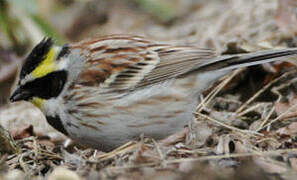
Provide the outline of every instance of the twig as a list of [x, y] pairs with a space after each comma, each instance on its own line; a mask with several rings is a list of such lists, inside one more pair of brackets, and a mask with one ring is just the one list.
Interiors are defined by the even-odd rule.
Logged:
[[201, 103], [196, 107], [196, 112], [200, 112], [203, 108], [204, 107], [208, 105], [211, 101], [225, 86], [239, 73], [243, 70], [242, 68], [240, 69], [236, 69], [238, 70], [233, 71], [231, 75], [223, 81], [207, 95], [206, 98], [202, 99]]
[[266, 125], [264, 126], [260, 129], [258, 130], [261, 130], [269, 126], [279, 120], [284, 116], [290, 112], [292, 110], [297, 108], [297, 104], [295, 104], [292, 106], [283, 113], [281, 114], [273, 120]]
[[275, 79], [266, 85], [262, 88], [256, 93], [247, 101], [243, 104], [242, 104], [240, 108], [239, 107], [235, 113], [239, 114], [241, 111], [259, 96], [269, 88], [275, 83], [286, 76], [288, 76], [288, 73], [286, 73], [281, 76]]
[[280, 79], [278, 78], [276, 79], [273, 81], [272, 81], [268, 84], [262, 88], [257, 92], [247, 101], [243, 104], [242, 105], [240, 108], [239, 107], [235, 113], [239, 113], [247, 106], [259, 96], [270, 87], [273, 83], [274, 82]]
[[167, 162], [168, 164], [175, 163], [187, 162], [200, 161], [210, 160], [228, 158], [236, 158], [241, 157], [258, 156], [274, 156], [279, 155], [283, 153], [290, 153], [297, 152], [297, 148], [293, 148], [295, 149], [287, 149], [271, 151], [260, 152], [254, 151], [256, 152], [240, 153], [233, 154], [215, 155], [207, 156], [196, 158], [188, 158], [172, 160], [167, 160]]
[[160, 157], [161, 163], [164, 167], [166, 167], [166, 163], [163, 162], [167, 162], [163, 160], [165, 160], [165, 158], [162, 152], [158, 143], [153, 139], [152, 140], [155, 146]]
[[[283, 153], [297, 153], [297, 148], [293, 148], [295, 149], [285, 149], [272, 151], [268, 151], [262, 152], [256, 151], [245, 153], [226, 154], [222, 155], [214, 155], [206, 156], [195, 158], [187, 158], [171, 160], [167, 160], [166, 163], [168, 164], [172, 164], [186, 162], [192, 162], [210, 160], [214, 160], [228, 158], [251, 157], [249, 156], [275, 156], [279, 155]], [[110, 170], [116, 170], [125, 169], [138, 168], [152, 166], [160, 164], [158, 163], [147, 163], [143, 164], [127, 166], [108, 167], [107, 169]]]
[[273, 113], [275, 109], [275, 107], [273, 106], [264, 120], [260, 125], [258, 129], [255, 131], [259, 132], [267, 122]]
[[253, 106], [252, 106], [245, 110], [237, 114], [237, 116], [242, 116], [258, 108], [258, 107], [262, 107], [261, 106], [260, 102], [259, 104], [257, 104]]
[[[129, 142], [120, 147], [108, 153], [102, 155], [98, 157], [98, 162], [96, 162], [92, 161], [92, 162], [97, 163], [105, 160], [110, 159], [116, 156], [117, 155], [125, 153], [130, 151], [134, 149], [139, 146], [139, 143]], [[90, 160], [89, 162], [91, 162]]]
[[236, 131], [243, 133], [248, 133], [253, 135], [264, 136], [263, 134], [257, 132], [246, 130], [242, 130], [233, 126], [231, 126], [217, 120], [203, 114], [196, 112], [198, 113], [194, 113], [196, 114], [211, 121], [216, 123], [226, 128]]

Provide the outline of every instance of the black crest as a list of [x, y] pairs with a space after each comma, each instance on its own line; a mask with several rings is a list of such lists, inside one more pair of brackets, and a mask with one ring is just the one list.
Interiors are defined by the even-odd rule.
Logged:
[[37, 45], [36, 45], [26, 59], [24, 65], [23, 65], [20, 73], [20, 77], [21, 79], [25, 77], [25, 76], [33, 71], [44, 59], [47, 55], [54, 43], [52, 39], [50, 38], [43, 38], [43, 40]]

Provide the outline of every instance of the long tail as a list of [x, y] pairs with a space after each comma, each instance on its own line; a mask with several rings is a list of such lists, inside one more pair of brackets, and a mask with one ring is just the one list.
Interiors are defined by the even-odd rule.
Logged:
[[200, 67], [199, 70], [203, 71], [222, 70], [231, 70], [237, 68], [244, 67], [261, 64], [280, 60], [288, 60], [287, 57], [294, 57], [297, 61], [297, 48], [287, 48], [289, 49], [275, 50], [268, 50], [249, 53], [245, 54], [231, 55], [227, 55], [221, 56], [211, 61], [207, 62]]

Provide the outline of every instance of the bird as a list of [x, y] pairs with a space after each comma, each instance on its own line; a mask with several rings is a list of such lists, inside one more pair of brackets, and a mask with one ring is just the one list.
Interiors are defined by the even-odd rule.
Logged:
[[10, 97], [11, 102], [22, 101], [29, 101], [42, 111], [50, 125], [75, 141], [86, 146], [104, 151], [109, 151], [129, 141], [137, 139], [142, 135], [156, 139], [164, 138], [183, 129], [192, 119], [199, 95], [218, 79], [235, 69], [284, 59], [297, 55], [297, 48], [288, 48], [276, 50], [268, 50], [230, 55], [217, 55], [214, 50], [192, 46], [178, 46], [146, 39], [140, 36], [128, 35], [109, 35], [87, 39], [79, 42], [66, 44], [58, 46], [51, 37], [44, 37], [32, 50], [26, 58], [19, 74], [19, 79], [13, 92]]

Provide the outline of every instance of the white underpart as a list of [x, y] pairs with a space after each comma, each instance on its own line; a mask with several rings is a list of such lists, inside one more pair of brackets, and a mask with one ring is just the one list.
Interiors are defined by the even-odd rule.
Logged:
[[[81, 108], [79, 112], [97, 115], [110, 115], [107, 117], [102, 117], [98, 119], [94, 118], [83, 118], [84, 122], [98, 127], [97, 131], [81, 125], [80, 128], [70, 127], [67, 129], [73, 138], [90, 146], [106, 150], [109, 150], [122, 144], [130, 140], [137, 138], [142, 134], [152, 137], [159, 138], [165, 137], [184, 128], [193, 117], [193, 113], [195, 109], [198, 95], [215, 80], [225, 74], [227, 72], [214, 73], [216, 72], [206, 72], [208, 73], [199, 74], [199, 76], [194, 75], [184, 79], [176, 79], [138, 90], [128, 95], [116, 100], [108, 102], [103, 99], [99, 96], [91, 94], [92, 91], [96, 95], [96, 90], [90, 91], [90, 98], [85, 102], [100, 102], [106, 105], [105, 107], [95, 108]], [[181, 99], [185, 101], [164, 102], [154, 100], [155, 97], [163, 97], [169, 96]], [[143, 104], [127, 110], [119, 109], [116, 107], [133, 107], [133, 104], [139, 103], [140, 101], [157, 102], [152, 105], [147, 105]], [[193, 88], [191, 89], [185, 88], [185, 84], [190, 82], [193, 82]], [[73, 115], [70, 121], [78, 126], [80, 125]], [[170, 116], [173, 112], [184, 111], [174, 116]], [[98, 126], [97, 120], [107, 125]], [[74, 102], [65, 106], [72, 107]], [[78, 113], [77, 117], [81, 117]], [[136, 125], [144, 125], [138, 127]], [[152, 124], [147, 126], [146, 124]]]
[[[76, 95], [77, 99], [81, 93], [87, 93], [89, 98], [78, 101], [71, 101], [65, 102], [63, 96], [67, 95], [70, 82], [76, 79], [83, 66], [84, 57], [80, 57], [80, 51], [76, 50], [72, 50], [71, 54], [59, 62], [59, 69], [69, 69], [68, 74], [68, 82], [58, 98], [53, 98], [45, 102], [42, 108], [44, 114], [52, 116], [58, 115], [61, 119], [64, 126], [70, 137], [85, 144], [105, 150], [109, 150], [126, 142], [138, 138], [141, 134], [152, 137], [161, 138], [171, 134], [180, 130], [192, 119], [197, 100], [199, 94], [215, 80], [227, 72], [211, 72], [203, 73], [198, 75], [194, 74], [182, 79], [173, 79], [152, 86], [148, 86], [143, 89], [139, 89], [121, 97], [110, 100], [100, 94], [97, 87], [85, 87], [79, 90], [82, 92]], [[84, 103], [93, 103], [91, 102], [103, 104], [105, 106], [91, 107], [82, 107], [77, 105]], [[159, 97], [169, 97], [176, 98], [176, 101], [167, 101], [157, 100]], [[78, 113], [69, 114], [67, 110], [78, 109]], [[97, 127], [97, 130], [82, 125], [81, 123], [87, 123], [88, 125]], [[187, 87], [187, 84], [191, 84], [191, 88]], [[94, 115], [88, 117], [83, 114]], [[149, 101], [152, 105], [144, 103]], [[100, 44], [95, 45], [100, 47]], [[136, 104], [138, 106], [132, 107]], [[177, 99], [183, 99], [182, 101]], [[98, 115], [97, 119], [95, 115]]]

